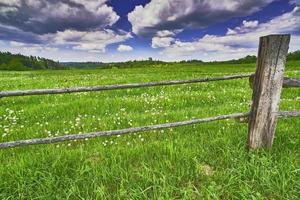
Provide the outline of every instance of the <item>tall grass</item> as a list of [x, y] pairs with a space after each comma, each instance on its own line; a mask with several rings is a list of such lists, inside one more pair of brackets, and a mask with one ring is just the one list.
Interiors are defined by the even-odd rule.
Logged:
[[[0, 150], [0, 199], [203, 199], [300, 199], [300, 118], [291, 118], [279, 120], [273, 149], [248, 153], [245, 149], [247, 130], [247, 124], [241, 124], [231, 120], [124, 136], [93, 139], [85, 141], [75, 141], [49, 145], [43, 145], [12, 149]], [[0, 142], [41, 137], [49, 137], [67, 134], [116, 129], [184, 120], [194, 118], [249, 111], [251, 103], [251, 91], [247, 79], [185, 85], [86, 93], [6, 98], [0, 99]], [[134, 83], [150, 81], [184, 79], [254, 72], [254, 65], [207, 65], [199, 66], [179, 65], [144, 68], [50, 71], [6, 72], [0, 72], [0, 90], [44, 88], [56, 88], [121, 83]], [[285, 110], [300, 109], [300, 89], [283, 89], [280, 109]], [[285, 75], [293, 77], [300, 77], [300, 62], [289, 63]]]

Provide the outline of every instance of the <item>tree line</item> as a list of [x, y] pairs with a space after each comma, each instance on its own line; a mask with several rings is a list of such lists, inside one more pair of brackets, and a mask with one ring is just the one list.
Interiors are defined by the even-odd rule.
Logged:
[[[156, 60], [150, 58], [147, 60], [136, 60], [124, 62], [109, 63], [95, 62], [70, 62], [60, 63], [49, 59], [33, 56], [26, 56], [19, 54], [12, 54], [8, 52], [0, 52], [0, 70], [15, 70], [19, 71], [24, 70], [54, 69], [63, 69], [100, 68], [135, 68], [144, 67], [159, 66], [163, 66], [174, 63], [199, 64], [242, 64], [255, 63], [258, 57], [254, 56], [247, 56], [243, 58], [235, 60], [223, 61], [217, 61], [205, 62], [201, 60], [185, 60], [177, 62], [167, 62]], [[294, 51], [296, 52], [289, 53], [287, 57], [288, 61], [300, 60], [300, 51]]]
[[58, 62], [52, 60], [34, 56], [26, 56], [19, 54], [13, 54], [9, 52], [0, 52], [0, 70], [15, 70], [19, 71], [26, 70], [34, 69], [32, 70], [45, 69], [63, 69], [64, 67]]

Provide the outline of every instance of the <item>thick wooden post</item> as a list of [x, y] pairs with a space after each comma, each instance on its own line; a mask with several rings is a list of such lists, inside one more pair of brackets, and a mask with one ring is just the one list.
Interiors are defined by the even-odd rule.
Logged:
[[279, 109], [280, 96], [282, 87], [284, 70], [290, 39], [290, 35], [268, 35], [260, 38], [256, 73], [255, 73], [253, 89], [252, 104], [249, 120], [248, 135], [248, 147], [251, 149], [255, 149], [263, 147], [271, 147], [272, 145], [277, 122], [277, 113]]

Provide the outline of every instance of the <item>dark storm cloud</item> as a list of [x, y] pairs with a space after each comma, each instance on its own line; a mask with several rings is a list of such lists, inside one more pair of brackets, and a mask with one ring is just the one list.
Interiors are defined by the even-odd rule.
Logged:
[[0, 25], [0, 40], [4, 40], [20, 42], [29, 43], [41, 43], [44, 41], [39, 37], [40, 36], [33, 33], [27, 32], [11, 27], [4, 26]]
[[128, 15], [129, 20], [132, 24], [134, 33], [147, 35], [148, 34], [153, 34], [161, 30], [176, 30], [189, 27], [190, 28], [203, 28], [218, 22], [224, 21], [234, 17], [245, 16], [255, 12], [275, 0], [225, 0], [221, 1], [217, 0], [187, 0], [183, 1], [179, 0], [167, 0], [163, 1], [157, 0], [153, 0], [144, 7], [140, 6], [136, 7], [135, 10]]
[[[59, 31], [63, 31], [70, 29], [80, 31], [88, 31], [94, 29], [100, 29], [113, 24], [119, 19], [119, 16], [114, 12], [112, 8], [106, 5], [106, 0], [0, 0], [0, 18], [1, 32], [0, 39], [5, 39], [9, 40], [12, 38], [19, 40], [31, 40], [36, 42], [39, 41], [38, 36], [46, 34], [55, 33]], [[16, 35], [11, 35], [10, 32], [12, 30], [11, 26], [17, 29]]]

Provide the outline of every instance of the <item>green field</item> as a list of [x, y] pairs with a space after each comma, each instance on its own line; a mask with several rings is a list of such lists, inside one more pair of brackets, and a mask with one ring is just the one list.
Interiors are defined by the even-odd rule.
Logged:
[[[234, 120], [229, 120], [130, 135], [101, 138], [87, 140], [0, 150], [0, 199], [300, 199], [300, 118], [279, 119], [273, 150], [253, 152], [247, 152], [245, 148], [247, 133], [247, 124], [238, 123]], [[86, 93], [0, 98], [0, 142], [24, 139], [59, 136], [67, 134], [117, 129], [169, 122], [249, 111], [251, 103], [251, 91], [247, 79], [185, 85]], [[254, 64], [226, 65], [208, 65], [174, 64], [140, 68], [54, 71], [49, 70], [18, 72], [0, 71], [0, 90], [9, 90], [43, 88], [60, 88], [122, 83], [134, 83], [163, 80], [190, 79], [198, 77], [211, 77], [244, 73], [253, 73], [255, 69]], [[284, 88], [280, 110], [300, 109], [300, 90], [296, 88], [290, 89]], [[290, 77], [300, 77], [300, 62], [289, 62], [285, 74]]]

